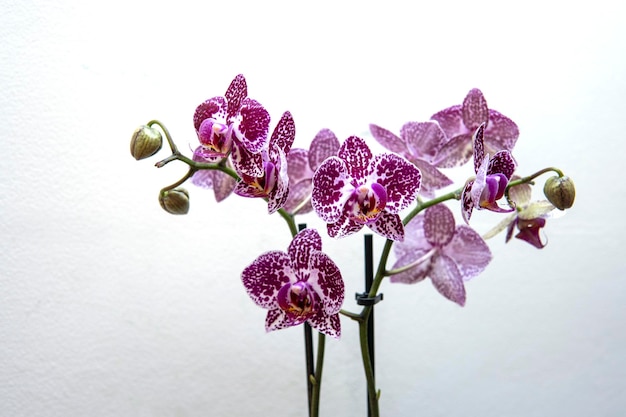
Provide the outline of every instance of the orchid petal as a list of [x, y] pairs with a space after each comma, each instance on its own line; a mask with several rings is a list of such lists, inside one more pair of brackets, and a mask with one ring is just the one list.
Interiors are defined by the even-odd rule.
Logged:
[[260, 177], [264, 175], [263, 158], [261, 154], [257, 153], [252, 153], [242, 146], [234, 142], [232, 148], [230, 159], [237, 173], [241, 176]]
[[321, 297], [323, 307], [326, 314], [330, 315], [338, 313], [344, 301], [345, 289], [343, 279], [340, 271], [336, 264], [324, 253], [317, 251], [312, 251], [310, 255], [308, 267], [309, 276], [307, 281], [311, 286]]
[[245, 78], [242, 74], [238, 74], [232, 81], [227, 90], [225, 94], [225, 98], [228, 104], [227, 111], [228, 109], [226, 121], [230, 122], [233, 117], [237, 115], [241, 106], [242, 101], [247, 95], [247, 86]]
[[310, 145], [308, 155], [310, 168], [314, 171], [322, 164], [324, 160], [331, 156], [337, 155], [340, 145], [339, 141], [333, 132], [328, 129], [322, 129], [316, 135]]
[[462, 117], [464, 125], [470, 130], [474, 130], [483, 123], [487, 123], [489, 119], [489, 110], [485, 99], [482, 93], [479, 89], [475, 88], [468, 92], [462, 104]]
[[289, 185], [289, 192], [287, 200], [283, 207], [288, 213], [295, 214], [305, 214], [310, 212], [314, 209], [311, 204], [312, 181], [311, 179], [305, 179], [303, 180]]
[[278, 251], [271, 251], [261, 255], [242, 272], [242, 280], [248, 294], [255, 303], [261, 307], [269, 309], [278, 308], [276, 297], [281, 287], [293, 280], [293, 273], [290, 264], [290, 258], [286, 253]]
[[432, 268], [429, 275], [433, 284], [439, 293], [450, 300], [462, 306], [464, 306], [466, 299], [466, 294], [462, 277], [455, 262], [447, 256], [441, 254], [438, 256], [434, 256]]
[[517, 207], [523, 207], [527, 206], [530, 202], [532, 195], [532, 189], [530, 185], [523, 183], [509, 188], [508, 194], [511, 201], [515, 203]]
[[302, 270], [305, 270], [309, 268], [309, 263], [312, 251], [321, 251], [322, 247], [322, 240], [316, 229], [304, 229], [295, 236], [288, 247], [288, 254], [292, 261], [292, 267], [297, 273]]
[[424, 234], [427, 241], [433, 246], [442, 247], [448, 244], [454, 236], [455, 230], [455, 221], [452, 211], [446, 206], [442, 204], [437, 204], [426, 209], [424, 216]]
[[494, 110], [489, 110], [489, 121], [485, 133], [485, 146], [488, 152], [493, 153], [502, 150], [507, 150], [511, 151], [514, 147], [519, 136], [519, 128], [511, 119]]
[[424, 230], [424, 215], [420, 214], [412, 219], [408, 224], [404, 226], [405, 234], [405, 240], [400, 244], [394, 244], [394, 253], [397, 258], [409, 257], [413, 261], [418, 259], [422, 255], [417, 256], [416, 253], [425, 253], [432, 249], [432, 245], [426, 240]]
[[443, 130], [447, 138], [452, 138], [462, 134], [472, 133], [463, 123], [462, 114], [462, 105], [455, 105], [438, 112], [431, 116], [431, 119], [437, 121]]
[[337, 157], [330, 157], [325, 160], [316, 172], [313, 178], [312, 205], [318, 216], [327, 223], [336, 223], [342, 215], [345, 203], [350, 195], [351, 186], [345, 162], [341, 159]]
[[492, 255], [488, 246], [481, 236], [473, 229], [467, 226], [461, 225], [456, 227], [455, 234], [449, 243], [442, 249], [442, 253], [455, 261], [460, 274], [463, 280], [468, 280], [480, 274], [491, 261]]
[[401, 129], [401, 136], [405, 142], [410, 154], [428, 160], [430, 163], [436, 155], [438, 150], [446, 143], [446, 137], [444, 132], [438, 123], [434, 121], [428, 121], [426, 122], [407, 122]]
[[277, 125], [274, 129], [269, 144], [270, 153], [274, 148], [282, 150], [286, 154], [288, 154], [295, 138], [295, 124], [291, 113], [287, 111], [282, 116]]
[[279, 308], [269, 310], [266, 316], [266, 322], [265, 327], [267, 332], [283, 329], [294, 325], [293, 319], [288, 316], [285, 311], [284, 311]]
[[309, 151], [301, 148], [292, 148], [287, 155], [288, 173], [290, 183], [297, 183], [303, 180], [312, 178], [314, 173], [309, 164]]
[[383, 211], [374, 222], [371, 222], [367, 224], [370, 229], [376, 233], [386, 238], [394, 241], [401, 242], [404, 240], [405, 233], [401, 218], [398, 214], [389, 213], [388, 211]]
[[405, 141], [390, 131], [374, 124], [370, 124], [369, 128], [372, 135], [381, 145], [390, 151], [403, 155], [407, 154], [408, 149], [407, 148]]
[[372, 154], [365, 141], [361, 138], [354, 136], [352, 136], [344, 141], [339, 150], [337, 156], [344, 161], [347, 168], [347, 171], [351, 178], [358, 180], [363, 179], [372, 158]]
[[490, 159], [488, 168], [487, 169], [487, 175], [495, 174], [496, 173], [500, 173], [504, 175], [509, 179], [511, 178], [516, 167], [516, 162], [509, 151], [504, 150], [498, 152]]
[[421, 174], [418, 168], [407, 160], [396, 154], [387, 153], [375, 156], [372, 161], [369, 175], [369, 179], [372, 183], [376, 182], [383, 186], [387, 194], [387, 200], [385, 210], [391, 213], [397, 213], [401, 210], [409, 206], [415, 199], [419, 191], [421, 183]]
[[439, 149], [435, 158], [434, 159], [433, 164], [441, 168], [451, 168], [463, 165], [469, 161], [473, 154], [472, 141], [472, 135], [468, 133], [455, 136], [449, 140]]
[[322, 309], [318, 313], [311, 318], [306, 321], [311, 325], [311, 327], [322, 333], [334, 338], [339, 339], [341, 335], [341, 328], [339, 316], [338, 314], [327, 316]]
[[363, 228], [364, 224], [356, 221], [344, 214], [343, 213], [336, 222], [327, 224], [327, 230], [330, 237], [337, 238], [341, 238], [355, 233], [359, 231]]
[[452, 184], [453, 181], [428, 162], [424, 160], [416, 160], [412, 161], [419, 170], [421, 174], [421, 188], [420, 192], [422, 195], [431, 194], [433, 190], [440, 189]]
[[472, 197], [472, 190], [474, 185], [474, 181], [472, 180], [466, 183], [461, 196], [462, 210], [462, 216], [465, 222], [468, 223], [471, 217], [472, 211], [474, 207], [474, 203]]
[[477, 173], [482, 164], [483, 166], [483, 160], [489, 158], [485, 158], [484, 147], [484, 132], [485, 124], [481, 124], [476, 130], [472, 138], [473, 147], [474, 165], [474, 169]]
[[258, 153], [267, 145], [270, 120], [269, 112], [257, 101], [246, 97], [242, 101], [239, 118], [234, 125], [234, 133], [245, 149], [252, 153]]
[[[390, 282], [395, 283], [412, 284], [420, 282], [426, 278], [431, 268], [431, 258], [429, 257], [422, 262], [406, 271], [391, 275]], [[428, 250], [418, 250], [414, 252], [398, 258], [392, 269], [396, 269], [412, 263], [416, 261], [428, 253]]]
[[221, 121], [226, 122], [227, 108], [227, 100], [223, 97], [214, 97], [205, 101], [196, 108], [193, 118], [194, 128], [198, 131], [202, 122], [206, 119], [211, 118]]

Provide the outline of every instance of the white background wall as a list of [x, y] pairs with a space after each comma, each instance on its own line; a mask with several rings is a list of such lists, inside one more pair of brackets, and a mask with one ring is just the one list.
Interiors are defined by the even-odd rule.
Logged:
[[[250, 302], [239, 280], [240, 271], [264, 250], [286, 249], [290, 237], [279, 216], [267, 217], [263, 202], [232, 197], [218, 206], [209, 192], [191, 187], [192, 209], [187, 217], [168, 216], [157, 204], [158, 189], [178, 179], [186, 168], [173, 164], [157, 171], [153, 159], [136, 163], [127, 150], [134, 127], [156, 117], [165, 122], [184, 151], [196, 144], [191, 118], [197, 103], [222, 93], [237, 72], [247, 76], [250, 95], [264, 103], [276, 121], [284, 109], [293, 112], [298, 132], [295, 144], [305, 147], [320, 128], [332, 128], [342, 140], [350, 134], [366, 135], [370, 121], [397, 131], [405, 121], [426, 119], [434, 112], [460, 102], [471, 87], [481, 88], [491, 107], [516, 120], [522, 132], [515, 153], [523, 175], [553, 164], [575, 179], [578, 192], [575, 208], [546, 226], [549, 244], [541, 252], [518, 240], [504, 246], [502, 235], [490, 241], [495, 258], [485, 273], [468, 284], [468, 304], [462, 309], [440, 297], [428, 282], [413, 286], [382, 286], [386, 298], [377, 311], [377, 368], [383, 416], [619, 416], [626, 405], [624, 222], [624, 99], [626, 95], [625, 20], [617, 2], [600, 0], [580, 6], [563, 2], [474, 2], [319, 1], [313, 2], [155, 1], [96, 2], [36, 1], [3, 2], [0, 25], [0, 142], [2, 151], [0, 194], [0, 416], [215, 416], [254, 415], [306, 416], [302, 329], [264, 333], [264, 311]], [[355, 324], [343, 318], [344, 335], [341, 341], [328, 340], [321, 409], [323, 416], [365, 416], [365, 388]], [[343, 269], [347, 287], [347, 309], [357, 310], [351, 295], [362, 288], [361, 236], [334, 241], [324, 235], [325, 249]], [[481, 211], [474, 225], [483, 230], [500, 217]], [[302, 219], [312, 226], [323, 226], [312, 216]]]

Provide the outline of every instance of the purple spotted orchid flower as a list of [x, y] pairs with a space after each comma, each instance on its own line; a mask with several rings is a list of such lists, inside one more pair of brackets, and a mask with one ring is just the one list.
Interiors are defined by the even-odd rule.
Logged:
[[287, 156], [289, 183], [289, 195], [283, 208], [288, 212], [294, 214], [304, 214], [313, 210], [311, 203], [311, 195], [313, 187], [313, 177], [314, 173], [325, 159], [331, 156], [336, 155], [340, 145], [339, 141], [333, 132], [328, 129], [322, 129], [316, 135], [312, 141], [308, 150], [300, 148], [292, 148]]
[[418, 168], [399, 155], [389, 153], [373, 156], [364, 140], [352, 135], [341, 146], [336, 156], [329, 157], [320, 165], [313, 178], [312, 205], [318, 216], [327, 223], [328, 234], [332, 237], [343, 237], [359, 231], [366, 225], [376, 233], [395, 241], [401, 241], [404, 237], [404, 229], [398, 213], [414, 201], [420, 188], [421, 174]]
[[193, 117], [194, 125], [201, 145], [194, 151], [194, 159], [209, 162], [216, 162], [230, 155], [235, 169], [238, 173], [254, 176], [262, 176], [260, 151], [267, 146], [270, 119], [269, 112], [257, 101], [247, 97], [247, 86], [244, 76], [240, 74], [235, 77], [227, 89], [225, 96], [214, 97], [204, 102], [197, 107]]
[[322, 241], [317, 231], [313, 229], [305, 229], [296, 235], [289, 246], [287, 252], [275, 251], [264, 253], [245, 269], [242, 274], [243, 283], [251, 299], [259, 306], [269, 310], [266, 317], [266, 331], [272, 331], [308, 322], [312, 327], [329, 336], [339, 338], [341, 333], [340, 321], [338, 313], [344, 300], [344, 283], [337, 265], [322, 251]]
[[502, 221], [491, 230], [484, 235], [485, 239], [491, 238], [503, 230], [507, 230], [505, 241], [510, 242], [516, 227], [518, 231], [515, 237], [526, 242], [539, 249], [543, 248], [546, 244], [540, 235], [540, 231], [545, 225], [547, 219], [555, 208], [549, 201], [543, 200], [531, 202], [532, 191], [530, 185], [526, 184], [521, 184], [510, 188], [509, 193], [509, 198], [515, 203], [516, 211]]
[[446, 135], [437, 122], [429, 121], [425, 122], [408, 122], [402, 126], [399, 137], [390, 131], [374, 124], [370, 124], [370, 131], [376, 140], [390, 151], [400, 154], [418, 167], [422, 175], [420, 194], [425, 196], [434, 197], [434, 191], [452, 184], [452, 180], [438, 170], [436, 166], [438, 162], [438, 151], [446, 142]]
[[290, 112], [285, 112], [275, 128], [269, 142], [268, 148], [261, 151], [260, 156], [261, 169], [259, 170], [262, 174], [258, 176], [251, 176], [240, 172], [241, 180], [236, 186], [234, 191], [238, 195], [246, 197], [266, 197], [268, 201], [268, 210], [270, 214], [281, 208], [287, 200], [289, 192], [289, 181], [286, 155], [290, 150], [295, 137], [295, 124]]
[[486, 209], [496, 212], [512, 212], [514, 208], [505, 208], [498, 205], [496, 201], [503, 197], [509, 181], [516, 167], [516, 163], [509, 151], [505, 150], [500, 151], [490, 158], [489, 155], [484, 153], [484, 143], [483, 139], [485, 124], [483, 123], [478, 128], [473, 137], [474, 159], [474, 169], [476, 173], [476, 178], [467, 182], [461, 196], [463, 219], [468, 223], [472, 213], [473, 208], [480, 209]]
[[442, 167], [453, 167], [462, 165], [470, 159], [472, 154], [472, 135], [482, 123], [486, 124], [484, 135], [486, 151], [492, 155], [501, 150], [512, 150], [519, 136], [519, 130], [517, 126], [511, 119], [488, 107], [487, 102], [482, 93], [479, 89], [474, 88], [467, 93], [462, 105], [456, 105], [440, 111], [430, 117], [439, 123], [448, 138], [447, 143], [439, 150], [437, 166]]
[[390, 277], [391, 282], [411, 284], [419, 282], [429, 277], [438, 292], [448, 299], [462, 306], [466, 303], [466, 294], [464, 282], [478, 275], [484, 270], [491, 260], [492, 256], [488, 246], [477, 232], [465, 225], [456, 226], [453, 214], [449, 208], [441, 203], [426, 209], [424, 214], [418, 215], [407, 224], [405, 241], [394, 245], [394, 252], [397, 258], [394, 269], [413, 266]]

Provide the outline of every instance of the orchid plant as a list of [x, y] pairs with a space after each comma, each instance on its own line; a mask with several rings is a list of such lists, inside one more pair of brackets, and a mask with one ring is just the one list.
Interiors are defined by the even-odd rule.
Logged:
[[[155, 119], [136, 129], [131, 140], [131, 154], [138, 160], [153, 156], [161, 149], [164, 136], [172, 154], [156, 163], [159, 168], [177, 159], [190, 167], [184, 177], [159, 191], [159, 203], [170, 214], [186, 214], [189, 209], [189, 192], [180, 186], [188, 180], [200, 188], [213, 189], [217, 203], [232, 195], [266, 200], [269, 214], [278, 213], [285, 221], [292, 239], [286, 251], [272, 250], [257, 256], [241, 273], [243, 288], [255, 304], [266, 310], [265, 329], [271, 331], [302, 325], [305, 329], [309, 415], [318, 417], [325, 337], [341, 338], [341, 316], [358, 324], [363, 367], [368, 389], [369, 416], [379, 416], [378, 391], [374, 375], [370, 325], [374, 305], [383, 297], [378, 291], [383, 282], [413, 284], [429, 278], [437, 291], [447, 299], [461, 306], [466, 303], [465, 283], [485, 270], [493, 256], [485, 240], [506, 229], [506, 242], [518, 231], [515, 237], [540, 249], [546, 244], [540, 233], [554, 209], [565, 210], [573, 205], [575, 194], [574, 183], [558, 169], [549, 167], [527, 176], [516, 174], [517, 163], [512, 154], [519, 132], [517, 125], [509, 118], [490, 108], [480, 89], [471, 89], [462, 103], [434, 113], [430, 120], [410, 121], [402, 126], [398, 134], [374, 124], [369, 125], [372, 137], [389, 151], [374, 155], [364, 137], [350, 136], [341, 143], [330, 129], [322, 128], [307, 149], [292, 147], [296, 132], [292, 113], [284, 112], [270, 134], [270, 115], [260, 102], [248, 97], [247, 84], [243, 75], [236, 75], [223, 96], [213, 97], [198, 105], [192, 118], [199, 142], [191, 157], [182, 155], [164, 124]], [[345, 286], [339, 266], [322, 249], [322, 235], [337, 239], [346, 238], [366, 227], [384, 239], [383, 250], [366, 293], [356, 296], [360, 311], [350, 311], [343, 308]], [[472, 211], [485, 209], [500, 217], [498, 224], [483, 235], [470, 226]], [[442, 170], [459, 167], [472, 159], [475, 174], [459, 187], [443, 192], [454, 183]], [[296, 217], [313, 212], [327, 224], [325, 232], [297, 227]], [[546, 200], [532, 201], [532, 187], [538, 177], [550, 172], [556, 173], [545, 182], [543, 189]], [[318, 332], [317, 359], [313, 366], [312, 328]], [[462, 224], [456, 224], [454, 210], [463, 219]], [[392, 253], [396, 259], [392, 267], [387, 266]]]

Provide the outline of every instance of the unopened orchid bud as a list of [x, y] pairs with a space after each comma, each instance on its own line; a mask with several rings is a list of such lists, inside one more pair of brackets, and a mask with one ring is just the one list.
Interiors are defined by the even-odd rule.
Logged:
[[160, 131], [150, 126], [142, 125], [134, 131], [131, 140], [130, 148], [131, 154], [136, 160], [139, 160], [147, 158], [157, 153], [161, 149], [163, 141], [162, 136]]
[[183, 188], [177, 188], [172, 190], [162, 191], [159, 196], [159, 202], [162, 208], [169, 213], [176, 215], [187, 214], [189, 210], [190, 205], [189, 198], [189, 194], [187, 190]]
[[547, 180], [544, 186], [544, 193], [548, 200], [558, 209], [563, 210], [570, 208], [573, 205], [575, 197], [575, 187], [573, 182], [569, 177], [565, 176], [558, 177], [557, 175]]

